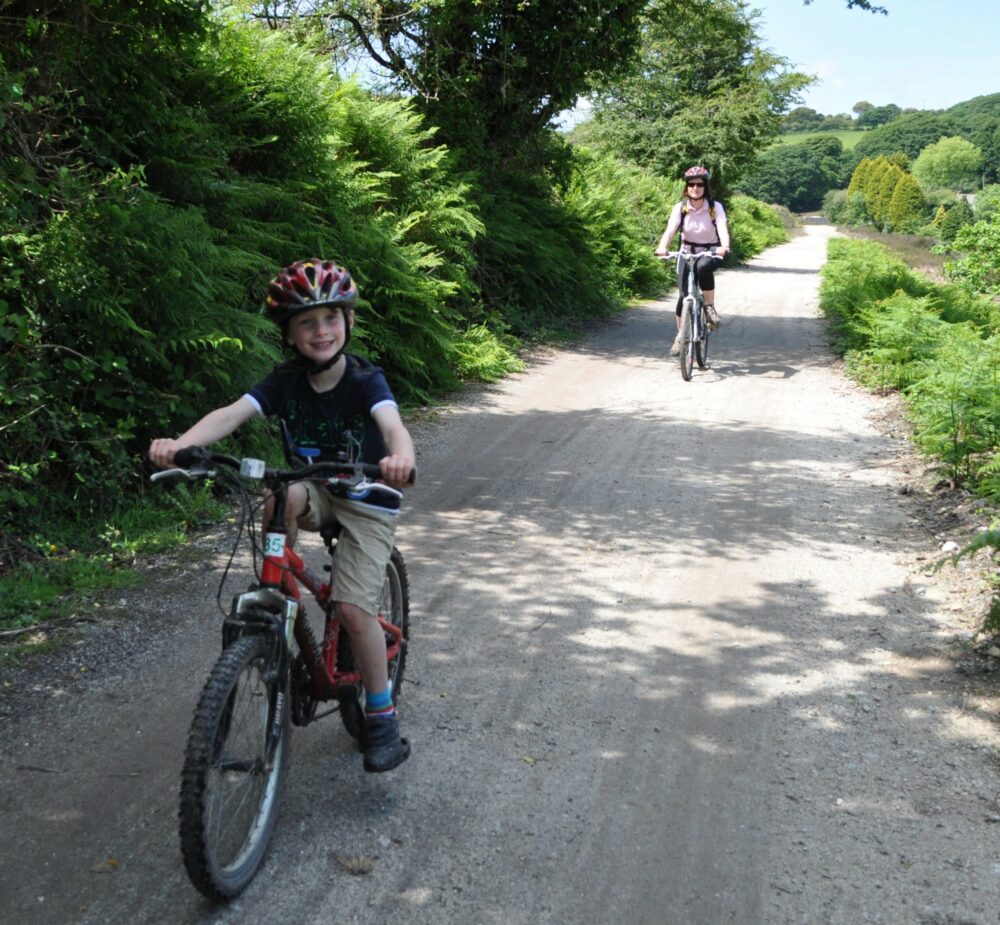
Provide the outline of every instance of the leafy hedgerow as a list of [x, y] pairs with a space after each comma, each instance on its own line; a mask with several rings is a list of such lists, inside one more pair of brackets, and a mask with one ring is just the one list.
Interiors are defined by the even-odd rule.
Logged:
[[874, 242], [835, 238], [829, 245], [829, 259], [822, 272], [821, 306], [831, 321], [835, 345], [846, 354], [849, 368], [864, 384], [877, 388], [900, 390], [905, 397], [918, 447], [941, 461], [948, 475], [985, 495], [1000, 499], [1000, 340], [993, 303], [956, 286], [939, 286], [916, 274]]

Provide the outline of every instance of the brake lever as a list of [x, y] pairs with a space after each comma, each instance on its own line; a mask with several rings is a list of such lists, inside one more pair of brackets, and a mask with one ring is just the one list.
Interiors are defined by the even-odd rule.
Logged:
[[150, 475], [150, 482], [156, 482], [164, 479], [179, 478], [184, 478], [190, 481], [207, 478], [217, 478], [217, 470], [196, 468], [186, 469], [174, 467], [156, 472]]

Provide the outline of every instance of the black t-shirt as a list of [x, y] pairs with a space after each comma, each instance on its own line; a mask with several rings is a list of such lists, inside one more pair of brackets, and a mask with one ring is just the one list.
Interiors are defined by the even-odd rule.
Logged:
[[376, 463], [387, 454], [387, 448], [371, 412], [381, 405], [396, 402], [380, 368], [357, 356], [345, 355], [347, 367], [337, 386], [324, 392], [315, 392], [304, 370], [291, 364], [277, 367], [245, 395], [264, 417], [276, 416], [282, 421], [293, 452], [311, 462], [336, 460], [338, 452], [346, 452], [351, 460]]

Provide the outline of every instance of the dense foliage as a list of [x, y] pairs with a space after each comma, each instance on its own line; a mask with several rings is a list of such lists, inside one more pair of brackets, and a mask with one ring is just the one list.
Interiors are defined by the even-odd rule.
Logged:
[[939, 191], [949, 203], [948, 209], [942, 203], [935, 213], [934, 202], [928, 198], [928, 192], [910, 170], [909, 160], [903, 153], [889, 157], [863, 158], [853, 172], [846, 191], [828, 194], [824, 199], [824, 209], [830, 220], [838, 224], [853, 225], [871, 224], [881, 230], [910, 234], [919, 232], [944, 235], [950, 215], [960, 206], [966, 206], [964, 199], [956, 199], [952, 193]]
[[917, 444], [928, 453], [942, 460], [950, 477], [994, 499], [1000, 499], [1000, 311], [996, 304], [957, 286], [936, 286], [912, 271], [875, 242], [833, 238], [829, 250], [829, 259], [822, 272], [821, 306], [832, 321], [837, 344], [847, 357], [850, 369], [866, 384], [879, 388], [900, 390], [905, 396], [914, 425]]
[[969, 222], [958, 228], [950, 241], [954, 258], [944, 265], [949, 278], [971, 291], [1000, 298], [1000, 217], [994, 215], [987, 219], [973, 223]]
[[901, 108], [893, 103], [882, 106], [868, 106], [858, 113], [856, 124], [858, 128], [869, 129], [885, 125], [899, 117], [902, 113]]
[[780, 145], [770, 148], [761, 155], [754, 167], [740, 182], [740, 188], [753, 197], [771, 203], [779, 203], [798, 213], [820, 208], [825, 192], [843, 183], [843, 146], [836, 137], [812, 137], [797, 144]]
[[976, 189], [979, 185], [979, 172], [983, 161], [982, 152], [974, 145], [965, 139], [957, 137], [943, 137], [922, 149], [912, 166], [913, 174], [924, 188], [929, 189], [944, 187], [967, 192]]
[[948, 114], [956, 126], [956, 133], [973, 144], [983, 153], [983, 172], [986, 182], [994, 183], [1000, 180], [1000, 92], [967, 100], [950, 108]]
[[[275, 268], [306, 254], [331, 255], [350, 266], [363, 291], [356, 345], [386, 366], [402, 397], [411, 398], [454, 382], [456, 367], [472, 373], [463, 334], [475, 297], [470, 246], [482, 226], [445, 159], [416, 115], [401, 103], [372, 104], [351, 88], [340, 86], [317, 57], [258, 29], [215, 29], [205, 17], [197, 43], [151, 44], [133, 58], [104, 53], [122, 27], [105, 20], [85, 30], [94, 47], [73, 46], [71, 55], [94, 57], [94, 89], [85, 104], [77, 100], [60, 68], [34, 69], [36, 58], [54, 59], [44, 29], [22, 43], [23, 68], [3, 72], [9, 132], [2, 149], [4, 229], [0, 242], [4, 282], [0, 305], [5, 453], [0, 489], [5, 519], [0, 531], [8, 542], [7, 524], [38, 518], [99, 516], [119, 498], [123, 476], [135, 472], [135, 455], [153, 435], [175, 432], [201, 410], [233, 399], [277, 358], [277, 340], [257, 312], [264, 284]], [[142, 81], [134, 81], [122, 125], [114, 91], [139, 60], [149, 66]], [[61, 141], [34, 162], [21, 156], [18, 140], [33, 133]], [[495, 375], [514, 361], [487, 342], [476, 332], [474, 349], [489, 354]], [[150, 34], [150, 23], [125, 30], [128, 36]]]
[[857, 153], [868, 157], [887, 156], [897, 152], [905, 153], [911, 160], [916, 158], [922, 149], [942, 137], [955, 134], [955, 124], [948, 115], [929, 111], [923, 111], [903, 115], [889, 123], [868, 131], [856, 147]]
[[854, 119], [849, 115], [845, 113], [834, 115], [824, 115], [809, 107], [801, 106], [792, 109], [781, 121], [781, 132], [787, 134], [796, 133], [853, 130], [857, 127]]
[[786, 60], [760, 48], [755, 15], [742, 0], [695, 0], [691, 2], [656, 0], [648, 4], [643, 20], [640, 50], [627, 76], [605, 83], [593, 97], [593, 124], [580, 131], [577, 137], [588, 144], [599, 145], [671, 178], [690, 163], [703, 163], [712, 168], [717, 187], [736, 177], [752, 161], [757, 151], [778, 134], [782, 114], [810, 79], [789, 69]]
[[431, 123], [440, 127], [441, 140], [475, 164], [486, 155], [492, 165], [520, 162], [522, 166], [547, 157], [544, 129], [555, 115], [573, 105], [577, 97], [587, 92], [600, 75], [608, 76], [629, 63], [638, 39], [637, 22], [645, 0], [580, 0], [569, 5], [530, 0], [479, 0], [475, 2], [388, 3], [360, 0], [307, 4], [310, 15], [333, 30], [330, 37], [340, 48], [353, 48], [367, 58], [397, 91], [413, 97]]

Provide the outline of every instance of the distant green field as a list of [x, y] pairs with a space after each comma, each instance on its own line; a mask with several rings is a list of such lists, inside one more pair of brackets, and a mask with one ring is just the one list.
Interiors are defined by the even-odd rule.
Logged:
[[840, 140], [845, 150], [851, 150], [866, 133], [862, 130], [844, 130], [840, 131], [818, 132], [807, 132], [782, 135], [776, 140], [778, 144], [790, 144], [799, 143], [813, 137], [835, 137]]

